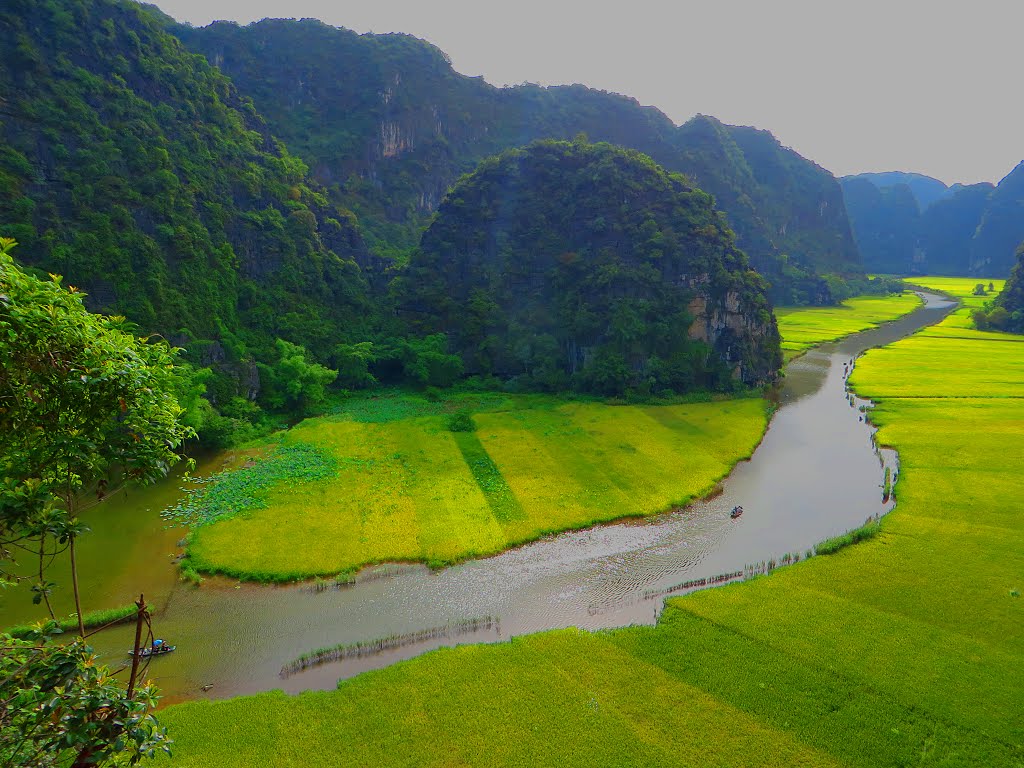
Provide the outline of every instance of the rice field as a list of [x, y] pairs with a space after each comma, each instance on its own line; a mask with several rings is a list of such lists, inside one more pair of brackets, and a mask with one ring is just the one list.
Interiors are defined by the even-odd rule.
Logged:
[[[852, 766], [1023, 766], [1024, 757], [1024, 519], [1019, 472], [1024, 440], [1024, 377], [1017, 378], [1024, 346], [962, 329], [960, 340], [922, 334], [862, 356], [851, 379], [857, 391], [879, 402], [871, 417], [880, 424], [879, 441], [899, 448], [902, 465], [895, 491], [899, 503], [871, 539], [749, 581], [670, 600], [657, 625], [590, 634], [570, 629], [521, 638], [506, 644], [445, 649], [339, 683], [338, 690], [289, 697], [277, 692], [219, 702], [195, 702], [171, 707], [161, 714], [175, 740], [175, 766], [493, 765]], [[501, 421], [479, 431], [482, 442], [507, 422]], [[551, 430], [572, 430], [550, 413]], [[529, 483], [511, 473], [510, 488]]]
[[271, 581], [344, 573], [378, 562], [421, 561], [436, 566], [494, 553], [550, 533], [615, 519], [661, 512], [711, 492], [737, 461], [751, 456], [767, 425], [767, 404], [759, 398], [673, 405], [623, 406], [532, 398], [484, 404], [474, 417], [476, 432], [451, 432], [442, 409], [423, 411], [392, 397], [383, 404], [391, 418], [370, 418], [364, 411], [308, 420], [284, 434], [281, 447], [308, 445], [328, 454], [337, 468], [332, 476], [262, 488], [259, 506], [235, 512], [195, 529], [189, 538], [187, 568]]
[[915, 293], [906, 292], [899, 295], [854, 297], [837, 306], [827, 307], [781, 307], [776, 310], [784, 355], [787, 362], [810, 347], [826, 342], [836, 340], [898, 318], [916, 309], [922, 302]]

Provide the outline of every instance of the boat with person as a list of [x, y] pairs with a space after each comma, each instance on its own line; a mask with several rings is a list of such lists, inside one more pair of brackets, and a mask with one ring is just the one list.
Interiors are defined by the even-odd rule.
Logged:
[[733, 519], [736, 519], [742, 515], [744, 510], [742, 506], [737, 505], [733, 507], [730, 513], [730, 517]]
[[163, 639], [156, 639], [150, 646], [142, 647], [137, 650], [133, 650], [129, 651], [129, 655], [136, 655], [136, 652], [142, 658], [146, 658], [154, 656], [163, 655], [174, 651], [176, 646], [167, 644]]

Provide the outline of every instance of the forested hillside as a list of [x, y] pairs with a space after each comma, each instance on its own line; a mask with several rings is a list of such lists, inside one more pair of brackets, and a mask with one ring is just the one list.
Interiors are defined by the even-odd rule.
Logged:
[[487, 161], [452, 189], [411, 260], [401, 307], [424, 333], [446, 332], [470, 373], [516, 378], [522, 387], [557, 390], [569, 387], [613, 395], [638, 386], [646, 391], [686, 391], [697, 387], [730, 388], [736, 383], [754, 384], [773, 379], [781, 363], [778, 330], [767, 299], [765, 280], [750, 269], [708, 194], [688, 186], [684, 177], [667, 173], [642, 154], [602, 144], [543, 141]]
[[1015, 251], [1024, 238], [1024, 162], [1020, 162], [1007, 176], [1003, 178], [992, 192], [972, 240], [970, 256], [971, 274], [1002, 276], [1007, 275], [1016, 263]]
[[725, 126], [702, 116], [678, 128], [661, 112], [625, 97], [578, 86], [497, 88], [454, 72], [445, 54], [428, 43], [406, 35], [361, 35], [308, 19], [301, 21], [266, 20], [244, 27], [222, 21], [200, 29], [171, 25], [175, 34], [227, 74], [244, 94], [249, 94], [275, 134], [310, 165], [317, 179], [329, 187], [336, 199], [356, 212], [374, 253], [401, 261], [407, 256], [450, 184], [488, 155], [541, 138], [570, 139], [583, 132], [592, 140], [610, 142], [642, 151], [670, 171], [683, 172], [716, 197], [754, 265], [772, 281], [772, 298], [785, 303], [828, 302], [831, 294], [819, 273], [860, 274], [861, 267], [837, 183], [831, 174], [782, 146], [768, 132]]
[[975, 321], [980, 329], [991, 325], [1001, 330], [1005, 330], [1016, 333], [1024, 333], [1024, 243], [1016, 250], [1016, 262], [1004, 287], [993, 303], [994, 307], [981, 318], [975, 312]]
[[6, 44], [0, 67], [0, 218], [4, 235], [17, 239], [31, 266], [60, 274], [87, 293], [90, 309], [125, 315], [147, 331], [159, 331], [188, 346], [206, 363], [271, 356], [276, 336], [313, 347], [364, 335], [367, 329], [368, 306], [359, 261], [367, 255], [352, 214], [334, 206], [307, 181], [305, 164], [276, 141], [253, 107], [218, 70], [184, 48], [143, 7], [119, 0], [10, 0], [0, 13]]

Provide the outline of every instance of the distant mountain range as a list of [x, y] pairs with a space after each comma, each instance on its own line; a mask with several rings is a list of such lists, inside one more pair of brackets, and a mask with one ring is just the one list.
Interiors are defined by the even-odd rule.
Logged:
[[918, 274], [958, 274], [998, 277], [1006, 276], [1015, 262], [1015, 251], [1024, 238], [1024, 166], [1022, 162], [996, 185], [988, 183], [947, 186], [939, 180], [919, 174], [899, 172], [869, 173], [844, 177], [840, 180], [848, 213], [865, 266], [870, 271]]

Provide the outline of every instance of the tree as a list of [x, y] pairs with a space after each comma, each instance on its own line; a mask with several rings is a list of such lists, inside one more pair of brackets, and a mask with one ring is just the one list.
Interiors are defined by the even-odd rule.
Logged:
[[169, 751], [169, 738], [148, 711], [156, 704], [157, 692], [151, 682], [140, 686], [129, 696], [120, 682], [105, 668], [97, 664], [91, 648], [80, 638], [70, 643], [57, 643], [42, 631], [27, 639], [15, 639], [8, 635], [0, 635], [0, 764], [13, 766], [102, 765], [118, 759], [117, 764], [135, 764], [159, 750]]
[[75, 538], [87, 530], [76, 515], [85, 508], [101, 502], [111, 485], [131, 481], [149, 482], [165, 475], [181, 457], [174, 450], [195, 433], [179, 421], [182, 411], [174, 396], [174, 351], [162, 340], [136, 337], [123, 318], [93, 315], [85, 309], [82, 295], [72, 287], [64, 290], [57, 275], [44, 282], [18, 269], [10, 253], [16, 242], [0, 237], [0, 436], [0, 576], [6, 584], [19, 581], [9, 566], [15, 546], [40, 558], [34, 601], [46, 601], [53, 584], [46, 580], [45, 565], [64, 550], [69, 553], [80, 637], [70, 644], [56, 643], [45, 630], [26, 642], [0, 634], [0, 758], [13, 764], [93, 766], [114, 758], [134, 764], [166, 742], [166, 736], [148, 713], [156, 693], [149, 684], [129, 694], [96, 659], [85, 642], [75, 556]]
[[276, 344], [279, 355], [279, 361], [273, 366], [260, 364], [261, 379], [266, 386], [265, 400], [274, 408], [286, 408], [300, 414], [306, 414], [313, 408], [322, 403], [326, 395], [326, 387], [337, 378], [338, 372], [307, 359], [308, 353], [305, 348], [282, 339], [277, 339]]
[[[181, 457], [173, 450], [195, 433], [178, 420], [182, 412], [173, 393], [177, 380], [173, 370], [174, 352], [164, 341], [134, 336], [124, 318], [93, 315], [85, 309], [82, 295], [73, 288], [63, 289], [58, 275], [45, 282], [20, 271], [9, 254], [16, 242], [0, 237], [0, 432], [6, 436], [0, 451], [0, 537], [7, 542], [38, 538], [44, 551], [48, 538], [67, 545], [71, 560], [76, 609], [81, 618], [74, 541], [85, 530], [76, 517], [83, 508], [103, 500], [111, 482], [137, 481], [149, 482], [164, 476]], [[94, 492], [94, 502], [86, 501], [85, 492]]]

